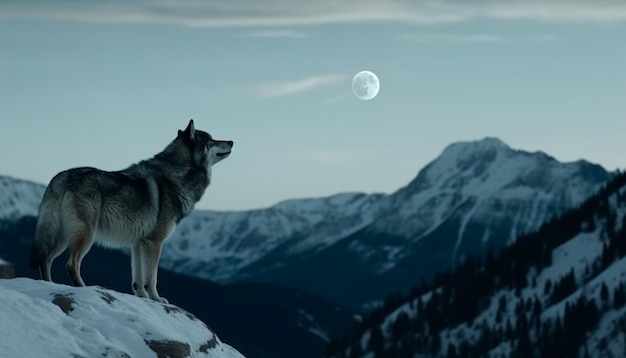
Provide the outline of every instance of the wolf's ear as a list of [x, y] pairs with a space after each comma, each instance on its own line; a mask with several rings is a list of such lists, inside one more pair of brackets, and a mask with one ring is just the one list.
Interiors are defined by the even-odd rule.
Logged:
[[195, 138], [195, 130], [194, 126], [193, 119], [191, 119], [187, 127], [184, 132], [179, 130], [178, 133], [178, 135], [179, 137], [183, 136], [188, 139], [193, 141]]

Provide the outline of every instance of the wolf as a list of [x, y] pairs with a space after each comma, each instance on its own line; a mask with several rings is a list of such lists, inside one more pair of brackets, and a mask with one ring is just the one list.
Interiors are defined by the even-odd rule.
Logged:
[[211, 180], [212, 166], [229, 156], [234, 145], [233, 141], [216, 140], [209, 133], [195, 129], [192, 118], [184, 131], [178, 130], [178, 135], [162, 152], [120, 171], [105, 171], [90, 167], [73, 168], [59, 173], [51, 180], [44, 194], [39, 210], [31, 256], [31, 266], [38, 268], [42, 279], [51, 282], [51, 266], [55, 258], [69, 247], [69, 258], [66, 264], [66, 269], [74, 286], [86, 286], [80, 274], [81, 262], [94, 242], [109, 247], [130, 247], [132, 267], [132, 288], [135, 295], [164, 303], [169, 302], [159, 295], [156, 288], [158, 264], [163, 244], [181, 220], [188, 215], [203, 195]]

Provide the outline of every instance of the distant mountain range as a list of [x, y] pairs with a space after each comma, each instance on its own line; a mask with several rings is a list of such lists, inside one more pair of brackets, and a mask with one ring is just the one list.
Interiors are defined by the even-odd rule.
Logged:
[[[266, 209], [232, 212], [196, 210], [182, 222], [165, 246], [160, 266], [184, 274], [224, 283], [248, 281], [266, 282], [309, 291], [346, 306], [360, 308], [369, 302], [383, 299], [388, 294], [424, 279], [430, 279], [436, 273], [460, 263], [469, 255], [484, 255], [489, 249], [498, 250], [513, 242], [518, 235], [532, 231], [549, 219], [579, 204], [613, 175], [600, 166], [581, 160], [570, 163], [562, 163], [542, 152], [531, 153], [512, 149], [500, 140], [488, 137], [483, 140], [453, 143], [418, 173], [417, 177], [406, 186], [391, 194], [344, 193], [324, 198], [288, 200]], [[25, 215], [35, 215], [44, 190], [42, 185], [0, 176], [0, 220], [11, 221]]]
[[416, 178], [403, 188], [389, 195], [379, 194], [345, 193], [323, 198], [284, 201], [267, 209], [235, 212], [196, 211], [183, 221], [165, 248], [161, 266], [178, 272], [223, 282], [258, 281], [298, 288], [319, 294], [335, 302], [357, 309], [370, 302], [383, 299], [387, 294], [432, 277], [436, 273], [460, 263], [469, 255], [484, 255], [490, 248], [496, 251], [513, 242], [517, 236], [532, 231], [549, 219], [577, 205], [594, 192], [613, 175], [600, 166], [581, 160], [570, 163], [562, 163], [542, 152], [531, 153], [512, 149], [495, 137], [482, 140], [450, 144], [439, 156], [420, 171]]

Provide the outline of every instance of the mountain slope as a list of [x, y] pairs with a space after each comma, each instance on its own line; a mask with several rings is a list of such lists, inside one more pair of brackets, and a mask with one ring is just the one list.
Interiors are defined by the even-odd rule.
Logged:
[[37, 216], [39, 205], [45, 191], [45, 186], [37, 183], [5, 176], [0, 176], [0, 229], [4, 223], [8, 223], [17, 220], [21, 217], [26, 215]]
[[[440, 156], [424, 168], [410, 184], [380, 201], [378, 207], [380, 214], [369, 225], [314, 254], [289, 261], [289, 257], [268, 256], [242, 270], [243, 278], [276, 283], [315, 292], [342, 304], [356, 308], [369, 301], [381, 299], [391, 292], [401, 290], [424, 279], [431, 279], [436, 273], [462, 263], [467, 256], [484, 256], [490, 249], [496, 251], [508, 245], [519, 235], [533, 230], [549, 219], [579, 204], [612, 176], [601, 167], [584, 161], [561, 163], [541, 152], [533, 153], [513, 150], [497, 139], [487, 138], [479, 141], [455, 143], [447, 147]], [[283, 265], [277, 268], [271, 267], [272, 261], [281, 261]]]
[[345, 343], [333, 342], [328, 348], [328, 357], [386, 357], [422, 354], [439, 357], [468, 356], [539, 357], [626, 356], [626, 173], [621, 173], [581, 206], [545, 224], [537, 231], [521, 237], [495, 257], [489, 256], [483, 261], [469, 260], [455, 270], [438, 276], [432, 284], [416, 288], [405, 298], [395, 297], [367, 316], [352, 338]]
[[165, 244], [161, 266], [175, 271], [222, 282], [235, 282], [239, 271], [267, 255], [280, 251], [285, 256], [313, 253], [326, 247], [370, 223], [379, 211], [377, 204], [384, 195], [380, 194], [343, 193], [329, 197], [317, 199], [301, 199], [284, 201], [267, 209], [237, 212], [194, 211], [191, 215], [182, 221], [174, 234]]

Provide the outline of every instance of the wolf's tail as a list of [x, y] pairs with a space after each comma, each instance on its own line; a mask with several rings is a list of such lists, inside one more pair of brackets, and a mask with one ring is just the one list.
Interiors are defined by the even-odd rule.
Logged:
[[34, 268], [39, 268], [43, 278], [46, 279], [44, 274], [46, 266], [50, 260], [54, 258], [58, 254], [58, 250], [62, 245], [62, 208], [63, 194], [55, 192], [52, 181], [46, 190], [39, 208], [39, 214], [36, 226], [34, 239], [31, 252], [30, 265]]

